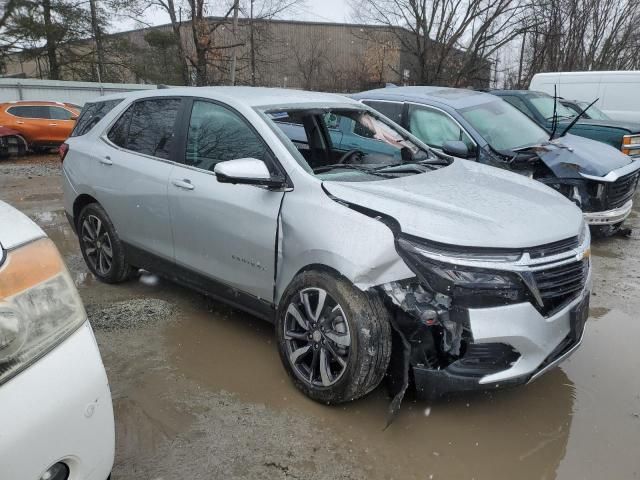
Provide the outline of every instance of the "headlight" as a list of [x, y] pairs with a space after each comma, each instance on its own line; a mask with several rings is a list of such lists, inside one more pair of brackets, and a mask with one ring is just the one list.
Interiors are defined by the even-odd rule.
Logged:
[[87, 318], [79, 295], [54, 244], [48, 239], [41, 239], [9, 252], [4, 262], [0, 267], [0, 385], [35, 361], [82, 325]]
[[[398, 244], [400, 254], [407, 264], [417, 276], [423, 285], [433, 291], [452, 297], [455, 303], [470, 306], [489, 306], [526, 301], [526, 288], [517, 274], [497, 270], [457, 265], [435, 260], [431, 247], [422, 245], [416, 242], [400, 238]], [[521, 254], [507, 253], [501, 255], [496, 252], [490, 253], [485, 254], [479, 253], [474, 254], [474, 258], [481, 258], [485, 262], [506, 262], [519, 258]], [[464, 260], [468, 260], [472, 254], [470, 253]]]
[[629, 155], [640, 155], [640, 134], [636, 134], [634, 135], [627, 135], [623, 136], [622, 153]]

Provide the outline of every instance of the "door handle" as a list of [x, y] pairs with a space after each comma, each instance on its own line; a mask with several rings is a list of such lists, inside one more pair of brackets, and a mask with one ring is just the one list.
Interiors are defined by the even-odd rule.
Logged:
[[181, 180], [177, 179], [173, 179], [172, 182], [173, 185], [179, 188], [187, 190], [194, 190], [195, 186], [192, 184], [190, 180], [186, 179]]
[[109, 166], [111, 166], [113, 163], [110, 157], [111, 156], [106, 156], [103, 158], [99, 159], [99, 162], [104, 165]]
[[21, 125], [25, 123], [22, 121], [16, 121], [16, 124], [20, 124]]
[[57, 126], [57, 123], [50, 123], [49, 126]]

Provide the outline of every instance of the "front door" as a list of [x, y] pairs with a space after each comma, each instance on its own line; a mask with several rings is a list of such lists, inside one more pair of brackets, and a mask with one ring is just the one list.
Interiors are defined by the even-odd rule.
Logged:
[[279, 210], [284, 193], [256, 186], [219, 183], [213, 171], [218, 162], [243, 158], [255, 158], [265, 161], [270, 168], [276, 168], [273, 155], [263, 140], [240, 114], [222, 104], [204, 100], [193, 100], [186, 135], [183, 163], [174, 167], [171, 173], [168, 190], [173, 230], [176, 263], [213, 281], [224, 289], [224, 295], [233, 295], [235, 289], [269, 302], [273, 300], [276, 240]]

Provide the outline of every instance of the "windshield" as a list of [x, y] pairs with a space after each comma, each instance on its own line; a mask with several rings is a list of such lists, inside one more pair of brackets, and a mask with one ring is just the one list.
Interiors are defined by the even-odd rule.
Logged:
[[[609, 116], [600, 110], [594, 105], [589, 108], [586, 113], [590, 119], [604, 120], [609, 120], [610, 118]], [[589, 106], [590, 102], [577, 102], [577, 103], [581, 110], [585, 109]]]
[[498, 100], [460, 110], [461, 114], [488, 143], [493, 148], [498, 151], [515, 149], [542, 143], [548, 140], [549, 134], [528, 117], [517, 109], [506, 102], [498, 99]]
[[416, 139], [402, 132], [387, 120], [370, 111], [355, 107], [351, 109], [340, 108], [332, 109], [291, 109], [265, 112], [267, 116], [273, 123], [274, 127], [288, 138], [295, 148], [293, 152], [299, 162], [309, 173], [324, 179], [347, 181], [358, 181], [381, 180], [426, 172], [450, 163], [437, 157]]
[[[529, 95], [529, 99], [533, 105], [547, 121], [551, 121], [553, 119], [554, 109], [554, 98], [546, 95]], [[558, 101], [557, 103], [556, 112], [559, 119], [573, 119], [576, 115], [574, 111], [563, 105]]]

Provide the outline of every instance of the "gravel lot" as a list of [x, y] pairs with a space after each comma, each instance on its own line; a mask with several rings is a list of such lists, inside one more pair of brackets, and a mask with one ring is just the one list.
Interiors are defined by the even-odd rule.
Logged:
[[331, 408], [307, 400], [291, 385], [279, 361], [272, 326], [148, 274], [119, 286], [100, 284], [85, 268], [75, 236], [67, 224], [62, 205], [59, 163], [56, 156], [34, 156], [0, 163], [0, 198], [16, 206], [41, 225], [61, 250], [82, 297], [97, 338], [111, 384], [116, 418], [117, 448], [113, 479], [365, 479], [633, 479], [640, 478], [640, 394], [638, 340], [640, 336], [640, 196], [629, 224], [636, 229], [630, 236], [594, 242], [594, 298], [583, 347], [568, 361], [531, 385], [502, 392], [451, 397], [431, 405], [408, 398], [396, 422], [384, 432], [387, 398], [383, 388], [357, 403]]

